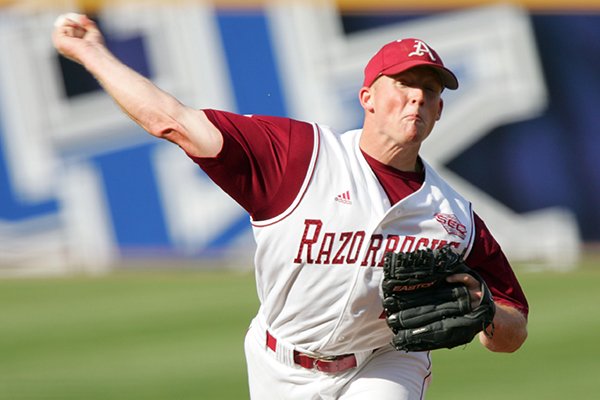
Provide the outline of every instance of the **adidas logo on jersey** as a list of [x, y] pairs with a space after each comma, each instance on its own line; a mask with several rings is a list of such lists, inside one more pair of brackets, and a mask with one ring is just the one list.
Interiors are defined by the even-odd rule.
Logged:
[[335, 201], [339, 202], [343, 204], [348, 204], [348, 205], [352, 204], [352, 202], [350, 198], [350, 194], [349, 191], [347, 191], [340, 194], [335, 197]]

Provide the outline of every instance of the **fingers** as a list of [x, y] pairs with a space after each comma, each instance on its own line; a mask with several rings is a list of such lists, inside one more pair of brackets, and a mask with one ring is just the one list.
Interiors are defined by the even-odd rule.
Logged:
[[82, 64], [81, 58], [84, 52], [92, 47], [100, 47], [104, 45], [103, 37], [95, 22], [83, 14], [69, 13], [59, 16], [55, 21], [52, 36], [53, 43], [58, 52], [65, 57]]
[[479, 288], [480, 285], [478, 280], [471, 275], [467, 273], [460, 273], [452, 275], [451, 275], [447, 277], [447, 281], [451, 283], [461, 283], [467, 286], [468, 287], [475, 287]]
[[55, 30], [62, 34], [70, 37], [81, 38], [87, 35], [100, 36], [99, 30], [95, 22], [83, 14], [68, 13], [58, 16], [54, 23]]
[[85, 15], [73, 13], [66, 13], [68, 14], [63, 14], [58, 17], [57, 18], [54, 23], [55, 30], [58, 34], [74, 38], [83, 38], [86, 33], [86, 29], [85, 25], [89, 20]]
[[480, 282], [471, 275], [467, 273], [460, 273], [449, 276], [446, 280], [450, 283], [460, 283], [465, 285], [469, 291], [469, 295], [471, 299], [471, 304], [472, 308], [477, 307], [480, 303], [483, 296], [482, 288]]
[[57, 28], [61, 27], [66, 25], [81, 24], [80, 20], [81, 21], [85, 15], [81, 14], [74, 13], [70, 13], [62, 14], [57, 17], [53, 25]]
[[79, 27], [69, 26], [62, 26], [64, 27], [57, 28], [60, 35], [66, 36], [72, 38], [84, 38], [86, 31], [82, 29], [84, 28]]

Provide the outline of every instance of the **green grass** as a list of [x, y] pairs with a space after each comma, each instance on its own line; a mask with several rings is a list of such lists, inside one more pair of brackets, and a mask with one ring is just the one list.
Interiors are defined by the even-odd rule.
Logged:
[[428, 400], [479, 399], [493, 400], [518, 399], [535, 399], [554, 400], [575, 399], [579, 400], [596, 399], [600, 366], [600, 313], [598, 309], [600, 302], [600, 264], [590, 265], [569, 273], [549, 272], [525, 273], [518, 274], [530, 302], [529, 337], [521, 349], [514, 354], [492, 354], [476, 343], [463, 348], [436, 351], [433, 356], [434, 366], [434, 376], [428, 395]]
[[[243, 346], [245, 331], [258, 306], [253, 275], [249, 272], [153, 271], [115, 273], [100, 277], [73, 277], [44, 279], [0, 279], [0, 400], [29, 399], [91, 400], [98, 399], [248, 399]], [[531, 310], [528, 342], [515, 354], [492, 354], [475, 343], [463, 348], [435, 351], [434, 356], [434, 375], [427, 400], [478, 399], [596, 399], [600, 354], [600, 311], [600, 265], [593, 263], [569, 273], [543, 272], [520, 272], [519, 276], [530, 301]]]
[[216, 272], [143, 272], [112, 275], [98, 278], [72, 278], [41, 280], [16, 280], [0, 281], [0, 399], [220, 399], [239, 399], [248, 397], [243, 354], [243, 339], [247, 326], [257, 307], [253, 276], [248, 273]]

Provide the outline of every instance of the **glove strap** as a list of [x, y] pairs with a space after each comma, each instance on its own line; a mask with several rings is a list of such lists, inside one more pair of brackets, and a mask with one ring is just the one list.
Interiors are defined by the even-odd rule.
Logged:
[[487, 327], [483, 327], [483, 329], [482, 331], [487, 338], [492, 339], [494, 335], [495, 331], [495, 326], [493, 322], [493, 320]]

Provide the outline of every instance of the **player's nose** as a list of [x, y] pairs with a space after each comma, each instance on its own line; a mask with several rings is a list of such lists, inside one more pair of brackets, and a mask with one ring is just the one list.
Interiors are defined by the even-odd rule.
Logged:
[[425, 92], [423, 88], [419, 87], [411, 87], [410, 89], [409, 96], [410, 102], [416, 104], [423, 105], [425, 101]]

